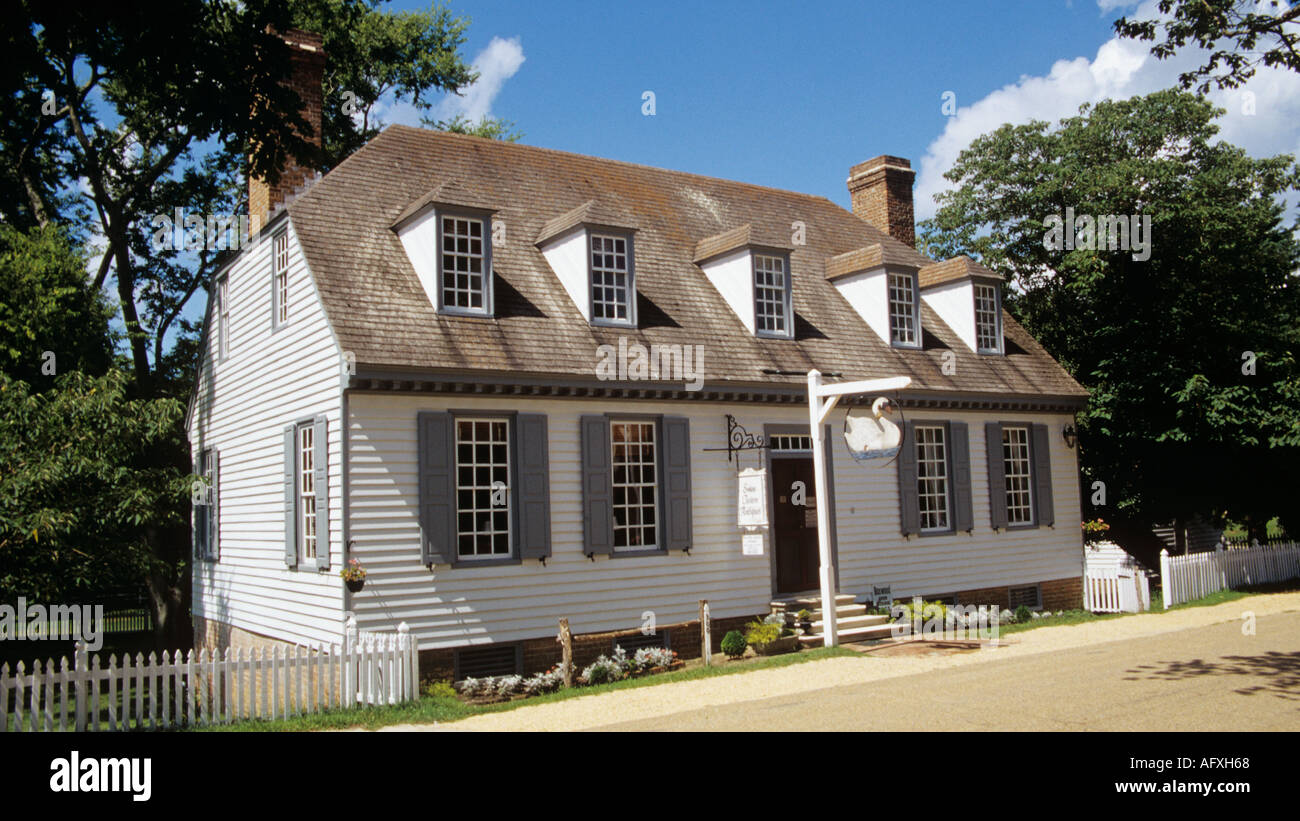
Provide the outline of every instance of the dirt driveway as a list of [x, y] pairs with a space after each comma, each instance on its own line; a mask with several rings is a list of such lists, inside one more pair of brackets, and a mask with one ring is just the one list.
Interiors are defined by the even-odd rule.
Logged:
[[[764, 700], [927, 672], [1013, 659], [1242, 621], [1247, 612], [1256, 618], [1300, 612], [1300, 592], [1253, 596], [1214, 606], [1189, 608], [1169, 613], [1152, 613], [1077, 625], [1039, 628], [1010, 636], [1000, 648], [958, 654], [842, 657], [726, 676], [617, 691], [478, 716], [447, 724], [390, 726], [385, 731], [494, 731], [583, 730], [640, 722], [659, 725], [662, 717], [736, 703]], [[1215, 631], [1239, 636], [1242, 631], [1225, 627]], [[1291, 636], [1292, 643], [1300, 645], [1300, 636]]]

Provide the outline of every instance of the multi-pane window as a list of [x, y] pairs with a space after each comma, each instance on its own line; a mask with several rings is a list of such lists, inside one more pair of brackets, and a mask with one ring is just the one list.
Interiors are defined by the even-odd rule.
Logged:
[[315, 471], [314, 460], [315, 450], [314, 427], [310, 422], [297, 427], [297, 471], [296, 482], [298, 498], [298, 542], [300, 559], [316, 559], [317, 551]]
[[590, 238], [591, 260], [592, 320], [627, 322], [631, 320], [631, 295], [628, 253], [628, 240], [624, 237], [592, 234]]
[[910, 274], [901, 274], [890, 272], [888, 278], [889, 304], [889, 314], [891, 342], [903, 345], [918, 345], [918, 339], [915, 294], [913, 278]]
[[509, 422], [505, 419], [460, 418], [456, 420], [457, 520], [458, 557], [464, 561], [506, 557], [510, 556], [510, 483]]
[[612, 443], [614, 542], [615, 550], [648, 550], [657, 548], [657, 509], [656, 505], [657, 485], [655, 423], [650, 421], [614, 421], [610, 426]]
[[789, 336], [789, 322], [787, 300], [787, 278], [784, 257], [754, 254], [753, 258], [755, 285], [756, 315], [756, 329], [757, 333], [784, 336]]
[[948, 458], [944, 426], [917, 425], [915, 429], [918, 494], [917, 495], [920, 518], [921, 531], [940, 531], [949, 529]]
[[486, 259], [483, 219], [455, 216], [443, 216], [441, 220], [442, 240], [441, 266], [443, 307], [473, 311], [486, 311]]
[[287, 322], [289, 315], [289, 285], [288, 264], [289, 250], [287, 232], [281, 232], [273, 239], [273, 270], [276, 324], [281, 324]]
[[977, 347], [980, 352], [996, 352], [1000, 349], [998, 329], [999, 321], [998, 298], [997, 287], [990, 285], [974, 284], [975, 323], [976, 327]]
[[229, 314], [228, 291], [228, 279], [224, 277], [218, 280], [217, 291], [218, 329], [218, 359], [225, 359], [229, 351]]
[[194, 535], [197, 557], [202, 558], [210, 558], [216, 554], [215, 546], [210, 542], [218, 528], [213, 527], [213, 522], [218, 514], [215, 505], [217, 498], [215, 486], [215, 463], [214, 452], [211, 448], [202, 450], [199, 456], [198, 473], [202, 478], [203, 483], [201, 503], [194, 504]]
[[777, 434], [770, 437], [771, 449], [776, 452], [798, 452], [805, 451], [810, 452], [812, 448], [812, 438], [808, 435], [786, 434]]
[[1003, 427], [1002, 438], [1006, 495], [1007, 521], [1010, 525], [1033, 523], [1032, 477], [1028, 427]]

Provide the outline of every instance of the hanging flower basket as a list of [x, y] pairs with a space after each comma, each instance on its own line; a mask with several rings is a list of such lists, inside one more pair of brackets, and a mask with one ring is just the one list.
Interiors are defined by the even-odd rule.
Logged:
[[363, 589], [367, 575], [366, 571], [360, 563], [358, 559], [352, 558], [340, 572], [340, 576], [344, 579], [347, 588], [350, 592], [355, 593], [359, 592]]

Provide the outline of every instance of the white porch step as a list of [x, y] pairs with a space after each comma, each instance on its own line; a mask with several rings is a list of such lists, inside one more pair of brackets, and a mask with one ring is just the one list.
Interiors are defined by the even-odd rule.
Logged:
[[[840, 643], [851, 643], [857, 641], [863, 641], [888, 638], [892, 637], [892, 625], [887, 623], [863, 626], [837, 630]], [[800, 636], [800, 643], [805, 646], [812, 645], [819, 646], [823, 644], [823, 636], [819, 633]]]
[[[837, 613], [837, 627], [842, 634], [846, 630], [862, 627], [876, 626], [890, 623], [887, 615], [869, 615], [862, 613], [846, 616], [842, 616]], [[823, 620], [816, 620], [811, 623], [813, 633], [818, 634], [822, 632], [824, 624]]]

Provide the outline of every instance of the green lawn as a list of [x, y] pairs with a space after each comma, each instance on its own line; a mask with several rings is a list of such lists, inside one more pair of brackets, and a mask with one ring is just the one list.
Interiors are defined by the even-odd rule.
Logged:
[[778, 668], [838, 656], [862, 657], [860, 653], [840, 647], [806, 650], [790, 654], [749, 659], [740, 663], [723, 661], [720, 654], [715, 657], [715, 666], [705, 667], [698, 661], [690, 662], [686, 668], [672, 672], [587, 687], [578, 687], [549, 694], [494, 704], [468, 704], [451, 695], [423, 696], [417, 701], [394, 706], [342, 709], [282, 720], [249, 720], [221, 726], [197, 728], [193, 731], [306, 731], [360, 727], [371, 729], [395, 724], [449, 722], [480, 714], [505, 711], [524, 706], [564, 700], [613, 691], [736, 674], [755, 670]]

